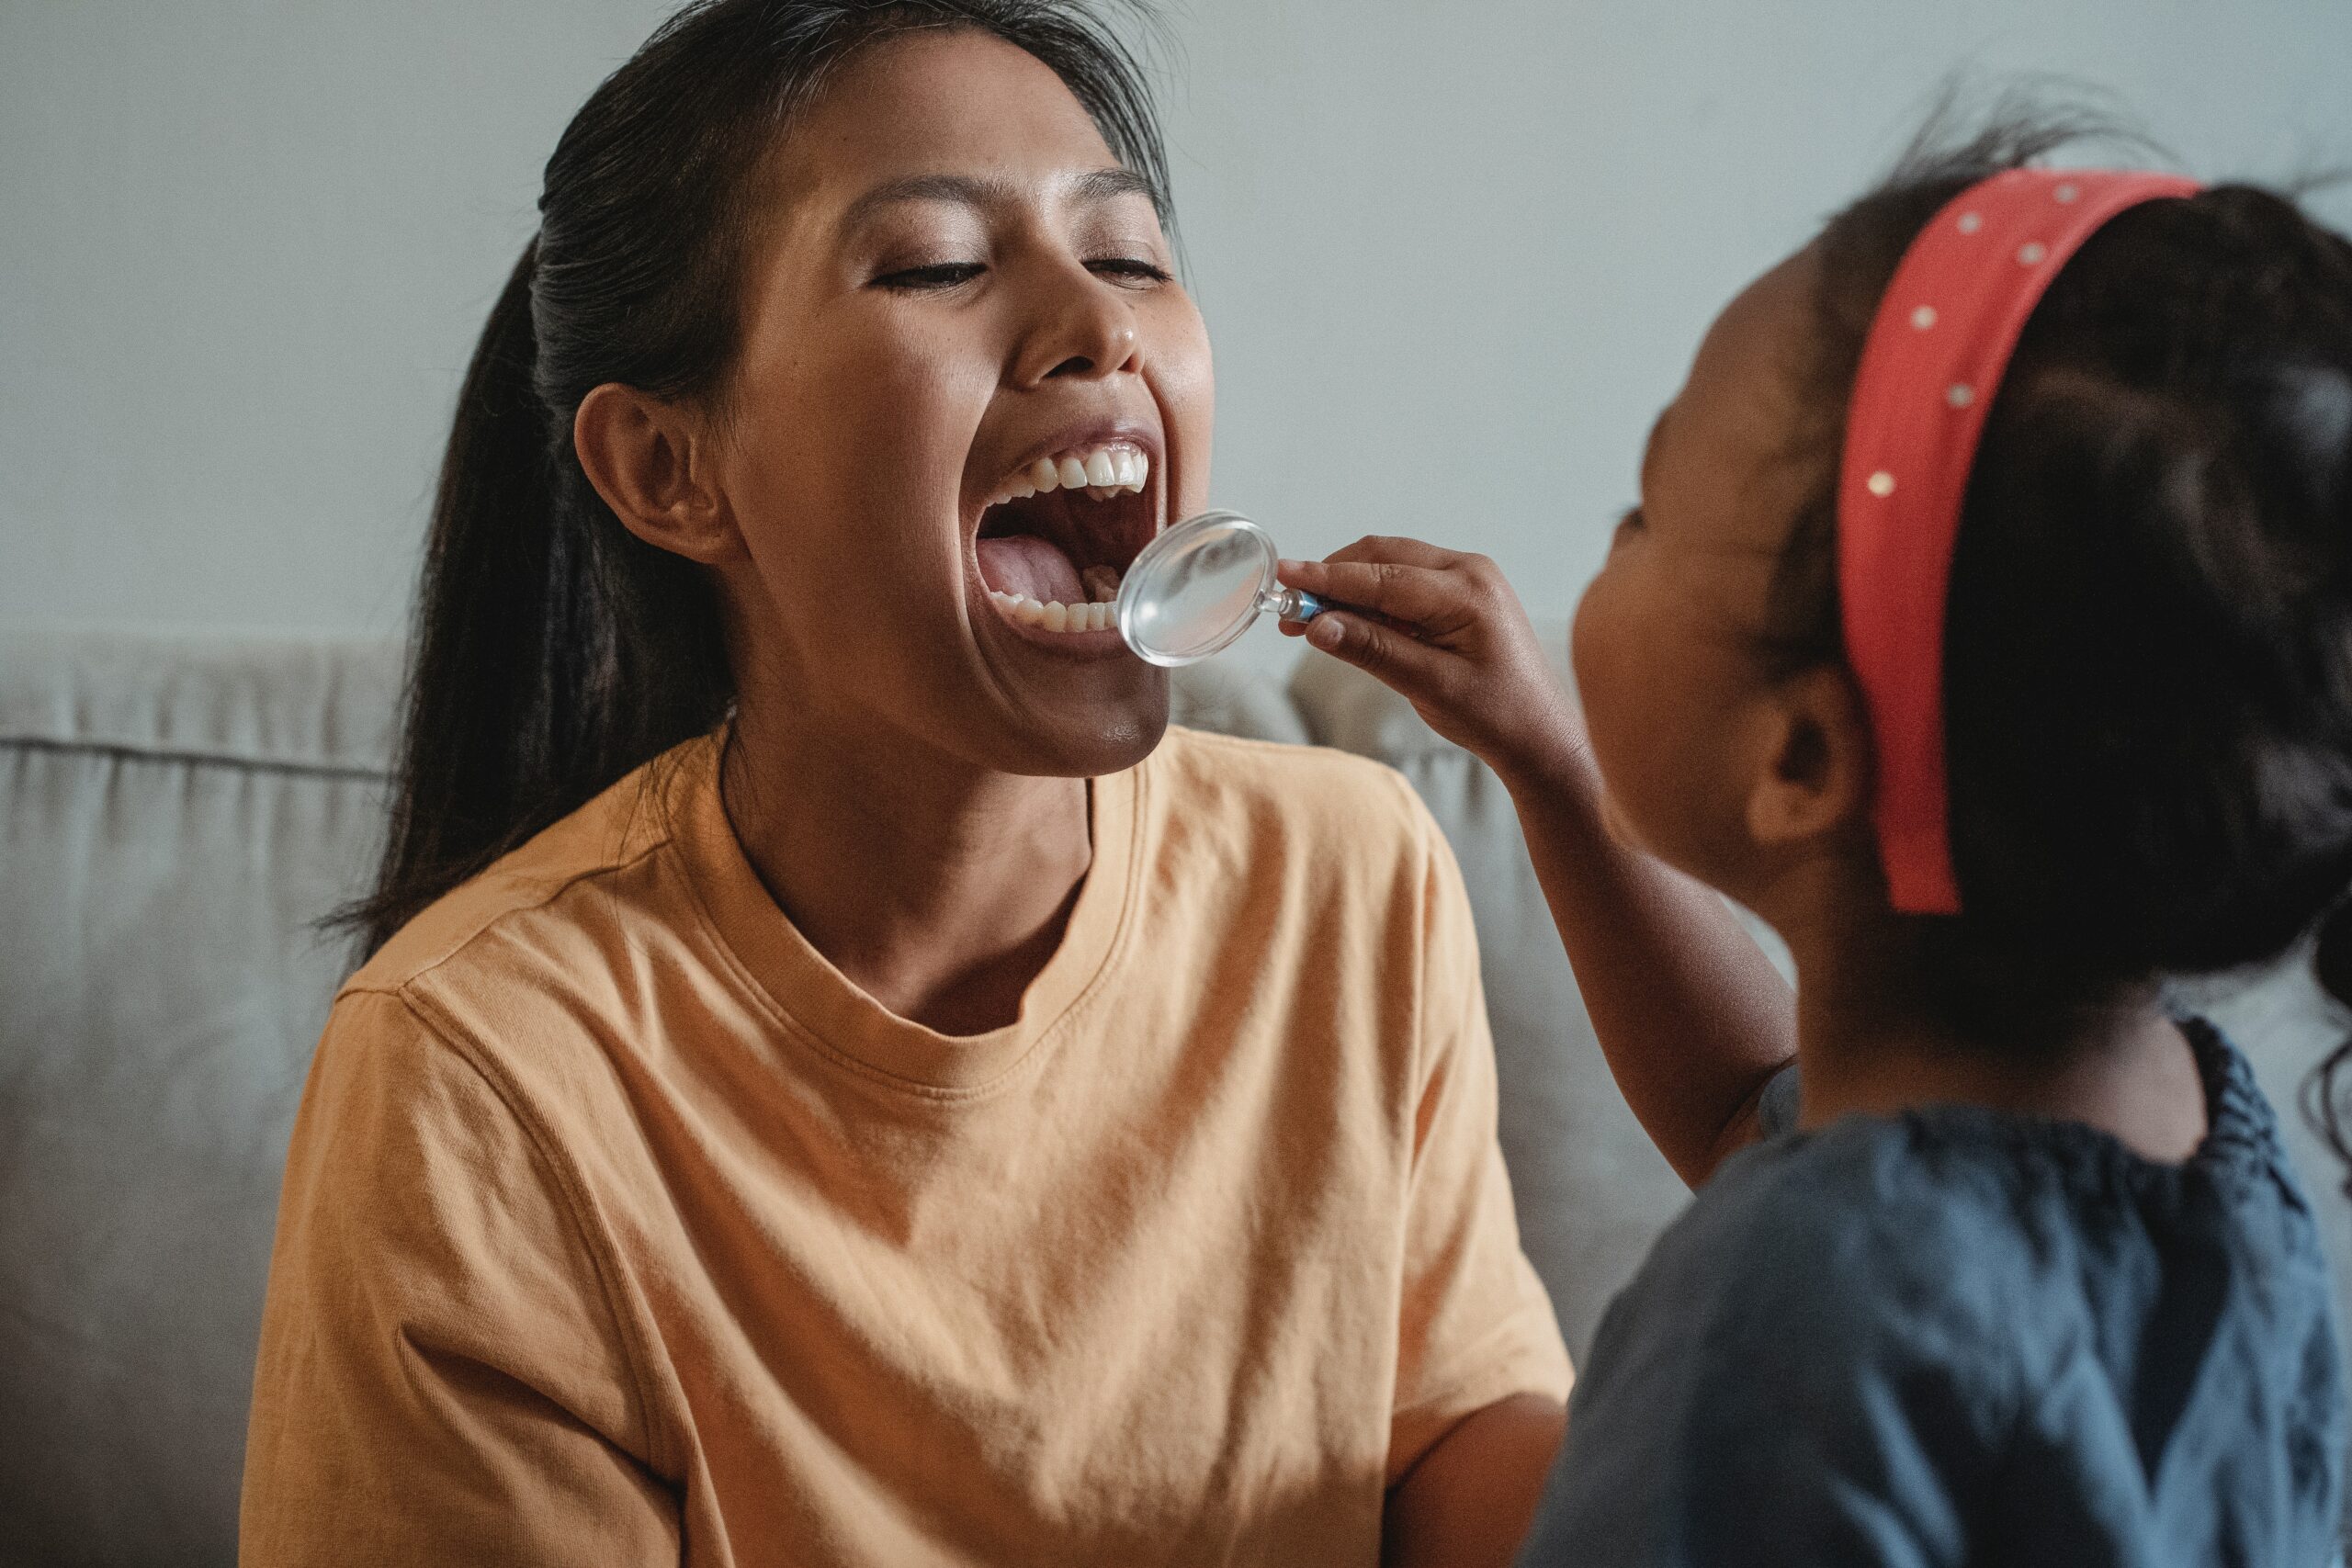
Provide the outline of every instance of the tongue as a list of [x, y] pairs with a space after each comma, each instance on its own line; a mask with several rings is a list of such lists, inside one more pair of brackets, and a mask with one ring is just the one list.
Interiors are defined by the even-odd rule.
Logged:
[[977, 542], [978, 561], [983, 581], [993, 591], [1046, 603], [1082, 604], [1088, 600], [1077, 568], [1061, 549], [1046, 539], [1032, 534], [983, 538]]

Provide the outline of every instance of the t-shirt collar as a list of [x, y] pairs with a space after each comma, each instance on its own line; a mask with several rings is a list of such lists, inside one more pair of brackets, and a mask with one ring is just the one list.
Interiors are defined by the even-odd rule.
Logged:
[[852, 1070], [920, 1094], [952, 1097], [983, 1090], [1056, 1037], [1063, 1023], [1106, 978], [1135, 903], [1136, 839], [1144, 767], [1090, 782], [1092, 862], [1057, 950], [1026, 990], [1017, 1020], [1001, 1029], [974, 1036], [947, 1036], [897, 1016], [854, 984], [804, 938], [760, 882], [727, 816], [717, 781], [725, 732], [722, 728], [683, 761], [673, 785], [672, 821], [687, 870], [717, 935], [774, 1011], [820, 1052]]

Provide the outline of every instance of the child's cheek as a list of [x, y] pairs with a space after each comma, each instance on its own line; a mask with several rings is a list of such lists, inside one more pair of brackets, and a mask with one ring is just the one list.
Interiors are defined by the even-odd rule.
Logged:
[[1623, 573], [1612, 566], [1605, 568], [1584, 592], [1571, 624], [1569, 656], [1578, 700], [1583, 709], [1594, 758], [1602, 773], [1612, 831], [1625, 838], [1622, 811], [1615, 802], [1627, 761], [1622, 747], [1620, 696], [1628, 650], [1621, 643]]
[[1660, 658], [1661, 615], [1671, 608], [1648, 592], [1655, 574], [1628, 549], [1615, 552], [1579, 603], [1571, 628], [1570, 659], [1593, 754], [1602, 778], [1602, 820], [1615, 840], [1671, 860], [1675, 723], [1664, 684], [1671, 673]]

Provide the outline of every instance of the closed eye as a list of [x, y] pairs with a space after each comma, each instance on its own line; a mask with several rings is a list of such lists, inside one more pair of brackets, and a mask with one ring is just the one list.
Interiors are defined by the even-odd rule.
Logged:
[[1086, 264], [1091, 271], [1125, 281], [1131, 286], [1148, 284], [1163, 284], [1172, 280], [1171, 273], [1147, 259], [1129, 257], [1108, 257], [1091, 260]]
[[879, 276], [872, 280], [873, 287], [901, 292], [937, 291], [958, 287], [981, 276], [987, 270], [982, 265], [975, 263], [944, 263], [903, 269]]

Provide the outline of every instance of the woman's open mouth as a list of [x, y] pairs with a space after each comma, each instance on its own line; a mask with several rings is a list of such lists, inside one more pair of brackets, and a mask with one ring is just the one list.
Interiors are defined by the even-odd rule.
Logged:
[[1125, 570], [1158, 532], [1158, 503], [1149, 491], [1150, 455], [1133, 441], [1114, 440], [1036, 460], [1010, 478], [982, 512], [975, 547], [978, 570], [991, 603], [1004, 618], [1030, 631], [1064, 636], [1107, 632], [1114, 627], [1113, 604]]

